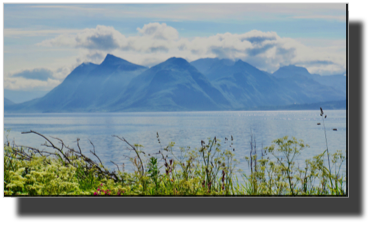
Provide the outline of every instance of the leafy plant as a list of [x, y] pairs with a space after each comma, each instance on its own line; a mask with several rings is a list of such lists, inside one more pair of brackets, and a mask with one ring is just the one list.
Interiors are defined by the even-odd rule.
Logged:
[[[132, 145], [124, 138], [118, 138], [128, 144], [130, 150], [135, 151], [136, 157], [129, 157], [135, 167], [131, 172], [120, 170], [118, 164], [114, 163], [118, 170], [112, 171], [103, 166], [101, 159], [97, 156], [93, 145], [92, 155], [98, 159], [98, 163], [82, 153], [78, 139], [77, 143], [78, 151], [66, 146], [61, 140], [61, 147], [57, 147], [51, 140], [48, 144], [55, 152], [42, 151], [31, 147], [4, 144], [4, 196], [68, 195], [107, 196], [153, 196], [157, 195], [180, 196], [195, 196], [270, 195], [345, 195], [345, 176], [342, 166], [346, 159], [341, 150], [333, 154], [331, 164], [333, 171], [324, 166], [325, 151], [311, 159], [306, 159], [303, 169], [295, 162], [300, 162], [301, 152], [308, 146], [300, 139], [285, 137], [274, 140], [271, 146], [262, 149], [261, 157], [258, 157], [256, 150], [252, 151], [250, 158], [246, 157], [250, 174], [243, 174], [243, 182], [239, 183], [236, 171], [237, 161], [233, 152], [233, 136], [230, 140], [226, 137], [225, 142], [230, 141], [224, 147], [216, 137], [208, 139], [207, 143], [202, 140], [200, 148], [181, 147], [178, 154], [173, 151], [175, 143], [171, 142], [157, 153], [144, 153], [142, 145], [136, 144]], [[270, 159], [269, 155], [273, 156], [274, 160]], [[157, 134], [158, 142], [161, 143]]]

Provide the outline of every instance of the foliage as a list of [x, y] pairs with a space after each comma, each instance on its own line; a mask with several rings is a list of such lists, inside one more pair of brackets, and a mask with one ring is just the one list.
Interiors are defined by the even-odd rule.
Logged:
[[[251, 195], [261, 196], [278, 195], [298, 196], [311, 195], [346, 195], [346, 176], [342, 169], [345, 158], [341, 150], [332, 155], [332, 172], [325, 165], [326, 151], [310, 159], [304, 160], [304, 167], [296, 166], [296, 162], [302, 162], [297, 158], [301, 156], [302, 150], [309, 146], [302, 141], [295, 138], [284, 137], [274, 140], [272, 145], [265, 148], [260, 158], [256, 153], [250, 156], [258, 163], [248, 175], [240, 171], [244, 181], [239, 184], [236, 169], [238, 162], [233, 152], [233, 137], [231, 137], [229, 144], [220, 144], [221, 140], [216, 138], [210, 138], [207, 142], [201, 141], [201, 147], [192, 149], [188, 147], [180, 149], [178, 154], [173, 149], [176, 143], [172, 142], [155, 154], [145, 154], [141, 145], [131, 145], [123, 138], [119, 138], [128, 144], [137, 156], [128, 158], [135, 167], [135, 171], [127, 172], [119, 169], [113, 174], [117, 177], [112, 177], [102, 172], [110, 172], [106, 168], [99, 170], [105, 166], [95, 164], [82, 154], [77, 154], [60, 151], [46, 155], [31, 149], [27, 149], [15, 146], [4, 145], [4, 192], [5, 196], [68, 195], [109, 196], [149, 196], [160, 195], [183, 196], [218, 196]], [[159, 134], [157, 138], [160, 145]]]

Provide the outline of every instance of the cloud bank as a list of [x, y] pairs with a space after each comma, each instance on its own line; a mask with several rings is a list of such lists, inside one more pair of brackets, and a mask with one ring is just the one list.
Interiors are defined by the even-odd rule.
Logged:
[[59, 85], [64, 79], [78, 64], [76, 64], [69, 67], [64, 67], [52, 70], [51, 69], [43, 68], [28, 69], [17, 72], [11, 73], [5, 76], [4, 81], [4, 88], [11, 90], [40, 90], [45, 91], [50, 90]]
[[50, 78], [53, 78], [53, 72], [48, 69], [40, 68], [36, 68], [38, 69], [26, 70], [10, 75], [13, 77], [22, 77], [26, 79], [33, 79], [42, 81], [46, 81]]
[[282, 66], [292, 64], [306, 67], [311, 73], [328, 74], [341, 73], [345, 71], [346, 56], [345, 47], [345, 41], [332, 45], [321, 45], [314, 47], [305, 45], [295, 39], [281, 37], [275, 32], [265, 32], [254, 30], [241, 34], [225, 33], [204, 37], [187, 38], [181, 37], [176, 29], [163, 23], [150, 23], [136, 29], [136, 36], [126, 36], [110, 26], [101, 26], [85, 29], [75, 34], [63, 34], [51, 39], [45, 40], [37, 45], [49, 47], [69, 47], [84, 50], [78, 61], [92, 61], [98, 64], [107, 53], [113, 53], [134, 63], [150, 66], [161, 62], [173, 56], [182, 57], [190, 61], [205, 57], [218, 58], [241, 59], [265, 71], [272, 72]]
[[74, 62], [69, 62], [66, 66], [56, 69], [39, 68], [33, 69], [27, 69], [9, 74], [4, 80], [5, 89], [22, 90], [28, 89], [39, 90], [49, 90], [60, 84], [65, 77], [77, 66], [83, 62], [101, 63], [107, 53], [111, 53], [137, 64], [152, 66], [166, 60], [171, 57], [182, 57], [189, 61], [207, 57], [214, 58], [228, 58], [234, 60], [241, 59], [264, 71], [273, 72], [282, 66], [291, 64], [306, 67], [310, 73], [327, 74], [340, 74], [345, 72], [346, 55], [345, 40], [294, 39], [281, 37], [275, 32], [265, 32], [254, 30], [241, 34], [234, 34], [229, 32], [203, 37], [186, 38], [181, 36], [176, 29], [164, 23], [148, 23], [136, 30], [136, 34], [132, 36], [124, 35], [112, 27], [99, 25], [95, 28], [87, 28], [82, 30], [68, 31], [53, 38], [42, 41], [37, 45], [49, 48], [75, 49], [78, 54]]

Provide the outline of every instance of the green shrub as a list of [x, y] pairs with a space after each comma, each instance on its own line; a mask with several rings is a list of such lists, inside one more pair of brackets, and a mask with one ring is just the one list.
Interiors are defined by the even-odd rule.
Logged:
[[[183, 196], [279, 195], [299, 196], [310, 195], [346, 195], [346, 177], [341, 168], [346, 159], [340, 150], [332, 155], [331, 165], [332, 173], [325, 165], [326, 151], [316, 156], [312, 159], [306, 159], [304, 168], [296, 167], [295, 160], [308, 145], [304, 144], [302, 140], [286, 137], [274, 140], [272, 145], [266, 148], [260, 159], [255, 153], [252, 157], [257, 164], [255, 170], [251, 170], [249, 174], [241, 173], [244, 181], [239, 184], [236, 169], [238, 163], [231, 149], [233, 137], [230, 144], [224, 150], [218, 138], [210, 138], [207, 143], [202, 140], [200, 148], [180, 148], [180, 155], [176, 155], [173, 150], [174, 141], [158, 153], [159, 157], [154, 157], [142, 151], [142, 145], [131, 145], [138, 156], [129, 158], [135, 167], [135, 171], [127, 172], [119, 170], [111, 172], [102, 165], [96, 164], [81, 154], [59, 151], [45, 155], [29, 149], [4, 145], [4, 196], [69, 195], [108, 196], [153, 196], [158, 195]], [[272, 156], [274, 160], [269, 159], [268, 154]]]

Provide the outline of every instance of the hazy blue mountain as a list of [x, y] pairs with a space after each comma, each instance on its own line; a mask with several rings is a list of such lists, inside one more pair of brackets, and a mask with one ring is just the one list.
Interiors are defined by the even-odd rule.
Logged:
[[192, 62], [193, 66], [199, 67], [198, 69], [209, 78], [212, 83], [230, 100], [235, 109], [253, 109], [264, 106], [270, 106], [304, 104], [319, 102], [341, 100], [345, 99], [345, 94], [330, 87], [321, 84], [308, 77], [310, 75], [305, 68], [293, 66], [281, 68], [272, 75], [257, 68], [241, 60], [234, 62], [230, 60], [205, 58]]
[[234, 65], [234, 61], [229, 59], [209, 58], [202, 58], [192, 62], [190, 63], [197, 68], [201, 73], [208, 76], [211, 70], [212, 73], [213, 72], [217, 69], [224, 66], [230, 66]]
[[34, 91], [18, 90], [14, 90], [4, 89], [4, 97], [18, 104], [19, 103], [25, 102], [34, 99], [42, 97], [48, 93], [50, 91]]
[[212, 82], [223, 77], [231, 76], [236, 73], [244, 72], [248, 72], [252, 75], [258, 78], [262, 77], [267, 78], [270, 74], [260, 70], [253, 66], [241, 60], [233, 61], [229, 59], [207, 58], [203, 58], [198, 60], [191, 62], [192, 65], [196, 67], [199, 71], [212, 81]]
[[84, 63], [75, 68], [65, 79], [61, 84], [56, 87], [43, 97], [38, 99], [15, 105], [8, 109], [11, 111], [36, 112], [74, 112], [97, 111], [101, 106], [109, 103], [125, 90], [130, 80], [145, 70], [146, 68], [129, 62], [109, 54], [102, 63], [98, 65], [91, 63]]
[[70, 110], [81, 109], [79, 110], [85, 109], [89, 111], [97, 111], [100, 107], [110, 103], [120, 94], [125, 90], [131, 79], [143, 72], [146, 68], [142, 66], [134, 64], [112, 55], [108, 54], [102, 63], [91, 70], [87, 76], [83, 78], [81, 82], [77, 85], [77, 89], [74, 94], [70, 96], [69, 102], [65, 105], [65, 109]]
[[134, 64], [109, 54], [101, 64], [83, 63], [72, 71], [61, 84], [42, 97], [26, 102], [5, 107], [6, 112], [54, 112], [149, 111], [177, 111], [232, 110], [278, 109], [314, 107], [315, 102], [331, 102], [330, 107], [342, 107], [346, 94], [335, 83], [342, 84], [342, 76], [327, 76], [311, 75], [305, 68], [293, 66], [282, 67], [272, 74], [262, 71], [251, 65], [241, 60], [216, 59], [206, 58], [189, 63], [185, 59], [173, 57], [155, 66], [148, 68]]
[[283, 79], [288, 79], [295, 80], [300, 79], [302, 80], [307, 79], [311, 79], [317, 82], [322, 85], [334, 88], [336, 90], [345, 95], [346, 93], [346, 77], [344, 74], [336, 75], [332, 75], [322, 76], [318, 74], [310, 74], [306, 68], [296, 66], [292, 65], [288, 65], [290, 66], [285, 66], [280, 68], [275, 72], [273, 74], [275, 77]]
[[16, 104], [14, 102], [6, 98], [4, 98], [4, 107], [8, 107], [8, 106]]
[[229, 101], [212, 85], [206, 77], [184, 59], [173, 57], [164, 62], [157, 65], [147, 70], [132, 80], [128, 87], [115, 103], [109, 106], [112, 111], [174, 111], [185, 110], [189, 111], [200, 110], [219, 110], [232, 108]]
[[345, 95], [346, 91], [346, 78], [345, 74], [331, 75], [322, 76], [317, 74], [312, 74], [313, 79], [319, 83], [323, 85], [324, 85], [332, 87], [337, 90], [342, 91]]
[[281, 88], [276, 79], [269, 74], [260, 70], [245, 62], [240, 60], [234, 62], [230, 60], [222, 59], [209, 59], [200, 59], [192, 63], [194, 66], [199, 65], [203, 66], [208, 64], [207, 68], [200, 68], [203, 72], [210, 80], [223, 94], [227, 98], [228, 98], [235, 109], [253, 109], [265, 105], [277, 105], [281, 102], [290, 104], [294, 102], [294, 100], [291, 95], [286, 95], [286, 92], [282, 93]]
[[[344, 100], [346, 99], [346, 93], [345, 88], [346, 83], [344, 79], [344, 88], [341, 81], [331, 81], [330, 84], [326, 84], [326, 80], [335, 80], [334, 77], [326, 76], [322, 76], [315, 74], [313, 75], [308, 72], [306, 68], [305, 68], [292, 65], [279, 68], [273, 75], [287, 85], [289, 90], [290, 90], [296, 87], [301, 87], [304, 94], [306, 94], [317, 102]], [[312, 102], [304, 102], [307, 103], [314, 103]], [[338, 85], [341, 84], [341, 86]]]
[[277, 78], [281, 78], [298, 77], [311, 77], [311, 75], [306, 68], [293, 65], [288, 65], [290, 66], [285, 66], [281, 67], [276, 71], [272, 74]]

